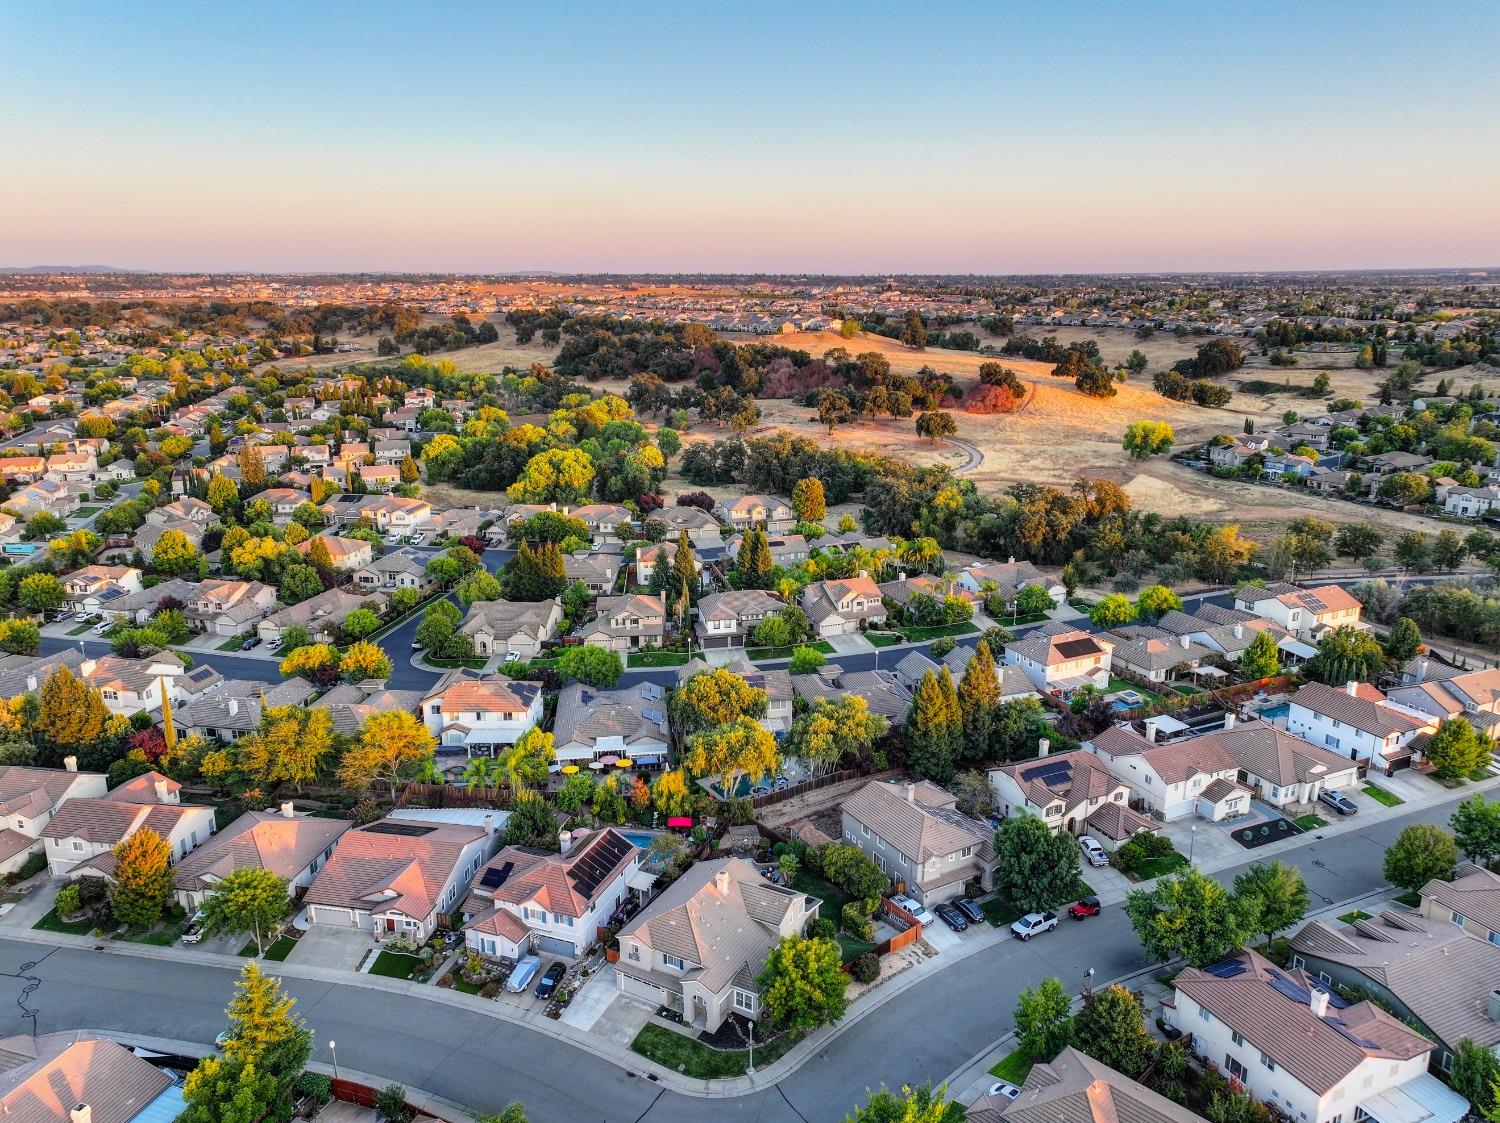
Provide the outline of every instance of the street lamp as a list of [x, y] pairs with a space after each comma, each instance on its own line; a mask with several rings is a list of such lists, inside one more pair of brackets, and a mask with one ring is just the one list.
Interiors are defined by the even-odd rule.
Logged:
[[755, 1070], [753, 1057], [754, 1043], [754, 1020], [749, 1020], [749, 1053], [747, 1069], [747, 1074], [754, 1074]]
[[1190, 849], [1189, 864], [1192, 865], [1194, 860], [1196, 837], [1196, 824], [1190, 825]]
[[336, 1055], [336, 1042], [333, 1040], [329, 1040], [328, 1045], [332, 1058], [332, 1062], [334, 1070], [334, 1079], [340, 1079]]
[[1084, 972], [1084, 984], [1082, 989], [1082, 993], [1085, 998], [1091, 997], [1091, 983], [1095, 973], [1094, 969], [1091, 967]]

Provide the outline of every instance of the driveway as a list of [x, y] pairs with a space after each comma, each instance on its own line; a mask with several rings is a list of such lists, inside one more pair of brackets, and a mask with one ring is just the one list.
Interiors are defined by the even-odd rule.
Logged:
[[375, 947], [371, 934], [364, 930], [323, 925], [311, 925], [287, 957], [287, 961], [300, 965], [356, 971], [367, 953]]

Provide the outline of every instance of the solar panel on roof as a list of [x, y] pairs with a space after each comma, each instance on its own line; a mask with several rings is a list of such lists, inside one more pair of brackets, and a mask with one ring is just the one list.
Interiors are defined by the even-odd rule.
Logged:
[[188, 673], [187, 678], [194, 683], [202, 682], [216, 673], [211, 666], [205, 665], [194, 669]]
[[1023, 782], [1030, 782], [1039, 781], [1043, 783], [1048, 783], [1071, 776], [1071, 763], [1066, 761], [1060, 761], [1035, 766], [1019, 774]]
[[659, 724], [664, 721], [664, 714], [659, 710], [648, 708], [643, 711], [643, 715], [646, 720]]
[[1359, 1036], [1349, 1029], [1341, 1020], [1333, 1019], [1327, 1019], [1328, 1023], [1342, 1036], [1353, 1043], [1365, 1049], [1376, 1049], [1380, 1046], [1374, 1041]]
[[1302, 1004], [1309, 1003], [1311, 996], [1307, 990], [1278, 973], [1273, 971], [1271, 975], [1271, 985], [1286, 997]]
[[492, 867], [485, 870], [480, 883], [482, 887], [493, 889], [502, 886], [507, 880], [514, 867], [514, 862], [508, 861], [497, 867]]
[[1212, 965], [1205, 969], [1206, 973], [1221, 978], [1230, 978], [1244, 973], [1246, 969], [1243, 963], [1235, 959], [1229, 959]]
[[409, 837], [421, 837], [432, 832], [438, 828], [406, 822], [395, 822], [383, 821], [368, 825], [362, 829], [369, 833], [373, 833]]
[[591, 898], [601, 882], [632, 849], [632, 844], [621, 836], [611, 831], [601, 835], [587, 845], [584, 853], [573, 863], [568, 872], [568, 877], [576, 892], [586, 898]]

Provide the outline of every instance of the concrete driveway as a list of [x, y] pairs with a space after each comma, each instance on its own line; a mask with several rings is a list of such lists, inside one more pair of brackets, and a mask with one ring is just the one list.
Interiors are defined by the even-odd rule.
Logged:
[[301, 965], [356, 971], [367, 953], [375, 949], [371, 933], [359, 929], [312, 925], [298, 941], [287, 957], [287, 961]]

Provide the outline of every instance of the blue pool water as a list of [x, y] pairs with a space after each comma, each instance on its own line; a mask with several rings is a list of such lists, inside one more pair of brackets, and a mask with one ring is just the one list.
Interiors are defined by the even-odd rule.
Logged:
[[634, 845], [642, 849], [648, 848], [655, 836], [654, 832], [647, 831], [619, 830], [620, 834]]
[[1289, 713], [1290, 708], [1289, 703], [1282, 703], [1259, 711], [1261, 717], [1266, 720], [1272, 720], [1278, 718], [1285, 718]]
[[1136, 708], [1136, 705], [1116, 699], [1110, 703], [1110, 708], [1117, 713], [1122, 713]]

